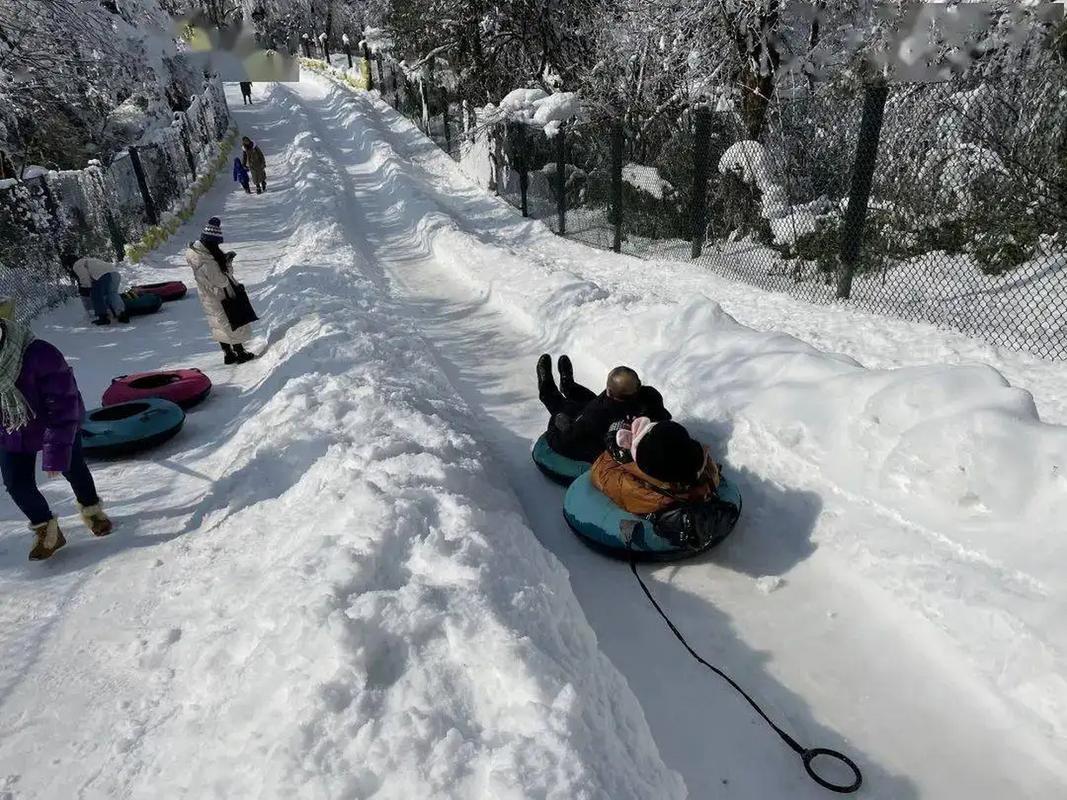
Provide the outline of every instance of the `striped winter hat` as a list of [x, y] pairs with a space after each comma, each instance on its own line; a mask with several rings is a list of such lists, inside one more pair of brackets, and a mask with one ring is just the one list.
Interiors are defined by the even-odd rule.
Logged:
[[213, 243], [220, 244], [224, 241], [221, 226], [221, 220], [217, 217], [211, 217], [208, 221], [204, 228], [200, 238], [203, 243]]

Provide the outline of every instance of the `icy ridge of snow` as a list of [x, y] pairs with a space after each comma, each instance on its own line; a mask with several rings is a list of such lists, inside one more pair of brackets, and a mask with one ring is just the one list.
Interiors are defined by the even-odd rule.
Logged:
[[294, 145], [275, 157], [294, 178], [290, 244], [254, 298], [270, 325], [256, 393], [263, 398], [256, 415], [235, 421], [198, 469], [209, 475], [216, 509], [202, 515], [200, 541], [188, 546], [191, 580], [168, 588], [148, 624], [162, 634], [141, 656], [157, 676], [141, 709], [129, 713], [128, 736], [93, 781], [103, 795], [217, 797], [467, 797], [626, 800], [685, 797], [684, 784], [660, 759], [639, 706], [620, 675], [600, 652], [560, 565], [536, 540], [471, 434], [477, 425], [410, 327], [360, 268], [362, 257], [348, 238], [334, 197], [321, 191], [322, 176], [334, 177], [311, 134], [294, 132]]
[[[551, 250], [574, 249], [573, 263], [557, 269], [548, 258], [536, 262], [462, 232], [452, 219], [408, 200], [413, 213], [423, 214], [422, 243], [443, 264], [552, 351], [568, 352], [604, 371], [617, 363], [635, 363], [697, 427], [733, 425], [737, 436], [767, 443], [795, 462], [793, 469], [821, 491], [841, 493], [885, 518], [898, 540], [861, 540], [835, 529], [821, 542], [839, 549], [841, 560], [882, 592], [941, 631], [955, 651], [944, 659], [965, 664], [1017, 713], [1030, 717], [1054, 739], [1064, 735], [1067, 692], [1067, 627], [1048, 616], [1047, 607], [1067, 599], [1061, 576], [1067, 545], [1057, 533], [1067, 512], [1067, 428], [1041, 423], [1030, 393], [1011, 387], [997, 371], [983, 364], [868, 370], [850, 358], [820, 351], [790, 336], [758, 332], [740, 325], [709, 298], [697, 296], [676, 303], [613, 292], [573, 270], [585, 250], [543, 233]], [[459, 175], [454, 165], [431, 153], [432, 169]], [[634, 261], [634, 270], [660, 269], [657, 265]], [[532, 244], [541, 226], [528, 222]], [[730, 452], [753, 450], [736, 441]], [[734, 463], [758, 471], [760, 464]]]

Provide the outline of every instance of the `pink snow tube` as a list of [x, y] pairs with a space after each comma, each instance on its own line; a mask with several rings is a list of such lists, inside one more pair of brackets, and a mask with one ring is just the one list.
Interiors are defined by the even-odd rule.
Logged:
[[110, 386], [103, 394], [102, 403], [105, 407], [127, 402], [155, 398], [168, 400], [185, 409], [192, 407], [205, 399], [209, 393], [212, 385], [210, 379], [199, 370], [193, 368], [169, 371], [149, 372], [114, 378]]
[[186, 285], [181, 280], [140, 285], [132, 287], [140, 293], [154, 294], [160, 297], [164, 302], [176, 300], [180, 299], [186, 295], [187, 291]]

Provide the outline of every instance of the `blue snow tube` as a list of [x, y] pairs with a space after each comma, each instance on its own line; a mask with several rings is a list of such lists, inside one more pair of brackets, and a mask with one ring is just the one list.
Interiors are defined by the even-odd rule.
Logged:
[[158, 445], [170, 439], [180, 431], [185, 421], [185, 412], [176, 403], [153, 397], [95, 409], [87, 413], [81, 432], [83, 448], [87, 456], [98, 458], [115, 458], [130, 455]]
[[539, 469], [550, 479], [563, 486], [568, 486], [579, 476], [588, 471], [592, 467], [590, 463], [569, 458], [554, 451], [549, 445], [546, 438], [547, 434], [542, 434], [535, 444], [532, 453], [532, 459]]
[[[572, 482], [565, 496], [563, 509], [566, 522], [584, 543], [605, 554], [628, 559], [633, 555], [637, 560], [664, 561], [686, 558], [706, 551], [723, 541], [732, 530], [740, 514], [742, 503], [740, 494], [736, 487], [723, 476], [716, 496], [702, 505], [710, 512], [709, 517], [714, 520], [714, 532], [701, 546], [696, 548], [681, 546], [658, 535], [653, 521], [644, 517], [628, 513], [617, 506], [604, 494], [594, 487], [589, 474], [583, 474]], [[623, 530], [632, 527], [628, 549]]]

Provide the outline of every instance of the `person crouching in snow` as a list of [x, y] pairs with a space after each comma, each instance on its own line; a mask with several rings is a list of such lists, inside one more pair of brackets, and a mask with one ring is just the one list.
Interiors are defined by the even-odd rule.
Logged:
[[240, 157], [235, 157], [233, 163], [233, 177], [234, 181], [240, 183], [246, 193], [251, 194], [249, 174]]
[[197, 284], [199, 298], [204, 310], [213, 337], [221, 346], [226, 364], [244, 363], [256, 357], [244, 349], [244, 343], [251, 339], [251, 323], [232, 329], [222, 302], [224, 298], [234, 296], [235, 290], [231, 274], [233, 253], [224, 253], [220, 246], [224, 241], [221, 226], [221, 219], [212, 216], [205, 227], [199, 240], [190, 244], [185, 257], [193, 272]]
[[[129, 316], [120, 292], [122, 278], [115, 263], [89, 257], [81, 257], [73, 263], [72, 270], [78, 280], [79, 292], [88, 313], [95, 314], [94, 325], [109, 325], [111, 320], [109, 312], [113, 313], [120, 322], [129, 323]], [[87, 288], [90, 302], [86, 303], [85, 294]]]
[[83, 457], [80, 433], [84, 412], [84, 405], [72, 371], [61, 353], [50, 343], [35, 338], [25, 326], [6, 320], [0, 322], [0, 469], [6, 489], [14, 502], [28, 519], [36, 539], [29, 555], [30, 560], [45, 560], [66, 543], [58, 522], [36, 483], [37, 452], [42, 452], [42, 468], [50, 478], [62, 474], [72, 487], [83, 521], [95, 536], [105, 536], [112, 532], [112, 522], [103, 511], [93, 478]]
[[608, 435], [608, 450], [600, 455], [592, 466], [590, 478], [593, 485], [623, 510], [641, 516], [658, 513], [679, 505], [704, 502], [714, 496], [721, 479], [718, 465], [710, 458], [707, 448], [691, 438], [683, 426], [673, 421], [652, 422], [648, 417], [637, 417], [630, 423], [614, 423]]

